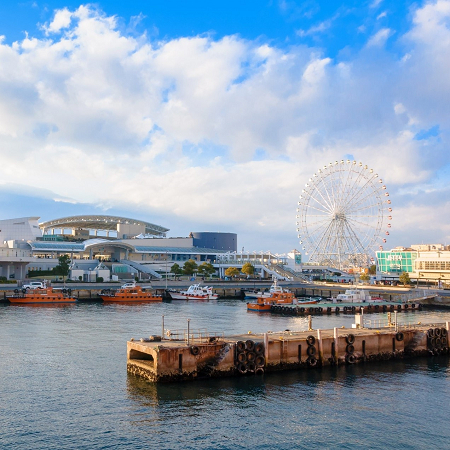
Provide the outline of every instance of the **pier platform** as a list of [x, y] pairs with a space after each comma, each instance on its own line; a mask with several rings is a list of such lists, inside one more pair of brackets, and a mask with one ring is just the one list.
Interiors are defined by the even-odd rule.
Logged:
[[418, 356], [448, 354], [449, 350], [449, 323], [441, 324], [418, 325], [413, 327], [388, 327], [375, 329], [359, 328], [340, 328], [294, 332], [288, 331], [273, 333], [235, 335], [226, 337], [215, 334], [190, 334], [183, 336], [153, 336], [127, 342], [127, 371], [153, 382], [164, 382], [216, 377], [239, 376], [291, 369], [307, 370], [329, 365], [354, 364], [366, 362]]

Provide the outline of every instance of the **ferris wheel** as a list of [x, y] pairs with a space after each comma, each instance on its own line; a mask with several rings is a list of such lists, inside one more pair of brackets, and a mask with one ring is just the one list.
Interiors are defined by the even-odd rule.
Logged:
[[303, 249], [309, 257], [309, 261], [337, 268], [341, 270], [351, 267], [366, 267], [373, 261], [372, 254], [375, 249], [383, 250], [383, 246], [389, 233], [392, 210], [388, 192], [380, 177], [361, 162], [340, 160], [319, 169], [309, 180], [302, 191], [298, 205], [296, 219], [298, 236]]

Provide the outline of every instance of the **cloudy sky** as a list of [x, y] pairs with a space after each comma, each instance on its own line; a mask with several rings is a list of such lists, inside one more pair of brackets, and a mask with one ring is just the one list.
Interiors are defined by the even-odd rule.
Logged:
[[238, 248], [286, 252], [299, 247], [295, 219], [298, 198], [307, 180], [322, 166], [340, 159], [361, 161], [380, 175], [389, 190], [393, 210], [392, 227], [386, 248], [425, 242], [450, 244], [449, 182], [450, 174], [450, 1], [319, 1], [259, 0], [215, 2], [205, 1], [105, 1], [93, 4], [54, 0], [44, 2], [20, 0], [0, 4], [0, 219], [38, 215], [42, 221], [75, 214], [105, 214], [130, 216], [171, 228], [168, 236], [185, 236], [191, 231], [225, 231], [238, 233]]

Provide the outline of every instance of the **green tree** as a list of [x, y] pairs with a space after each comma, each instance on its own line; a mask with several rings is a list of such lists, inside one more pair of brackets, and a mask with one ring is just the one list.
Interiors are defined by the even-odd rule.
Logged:
[[225, 270], [225, 276], [229, 277], [233, 277], [239, 275], [240, 271], [235, 267], [230, 267]]
[[359, 278], [360, 278], [360, 280], [364, 282], [368, 282], [370, 279], [370, 275], [367, 273], [362, 273]]
[[371, 275], [376, 275], [376, 264], [375, 266], [374, 264], [370, 266], [368, 270], [368, 273]]
[[68, 276], [71, 262], [70, 257], [67, 255], [61, 255], [58, 259], [59, 263], [58, 264], [54, 269], [54, 273], [58, 275], [63, 275], [63, 281], [65, 277]]
[[243, 266], [241, 271], [248, 276], [254, 275], [255, 269], [253, 265], [249, 262], [246, 262]]
[[212, 264], [208, 262], [204, 262], [198, 266], [198, 274], [200, 274], [202, 276], [208, 276], [213, 275], [216, 271], [216, 270]]
[[399, 281], [403, 284], [404, 287], [407, 283], [409, 285], [411, 282], [409, 275], [410, 274], [406, 272], [402, 272], [399, 277]]
[[190, 259], [184, 263], [183, 268], [183, 273], [186, 275], [193, 275], [197, 268], [198, 267], [196, 263], [193, 259]]
[[180, 264], [174, 263], [169, 271], [175, 275], [175, 278], [179, 277], [183, 272], [183, 269], [178, 265]]

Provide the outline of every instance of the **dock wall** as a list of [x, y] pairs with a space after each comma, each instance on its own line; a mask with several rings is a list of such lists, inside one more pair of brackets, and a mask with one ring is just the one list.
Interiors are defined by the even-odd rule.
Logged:
[[366, 362], [427, 355], [448, 354], [448, 324], [444, 326], [424, 327], [398, 331], [391, 329], [370, 330], [366, 329], [347, 329], [317, 330], [313, 332], [290, 332], [247, 335], [225, 338], [211, 342], [190, 342], [188, 346], [184, 341], [163, 340], [156, 342], [149, 339], [131, 340], [127, 342], [127, 370], [131, 373], [155, 382], [189, 380], [212, 377], [237, 376], [292, 369], [311, 369], [328, 365], [357, 364]]

